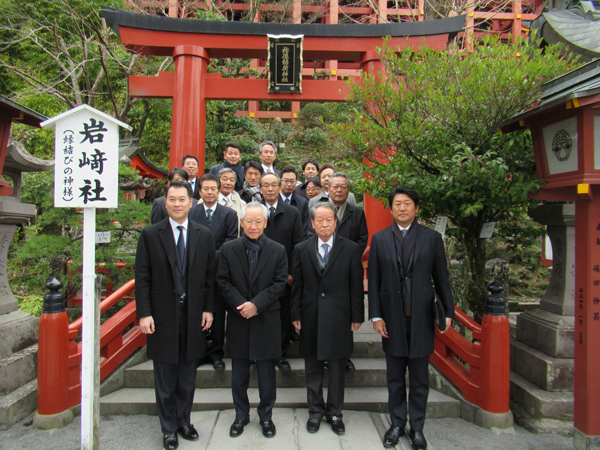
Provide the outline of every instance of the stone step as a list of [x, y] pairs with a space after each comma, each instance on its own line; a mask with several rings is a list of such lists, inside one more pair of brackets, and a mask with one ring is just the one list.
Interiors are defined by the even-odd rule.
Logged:
[[574, 359], [556, 358], [549, 356], [542, 352], [522, 342], [512, 339], [510, 345], [510, 363], [511, 369], [544, 390], [549, 391], [573, 392], [574, 374]]
[[38, 318], [19, 310], [0, 315], [0, 330], [2, 338], [0, 341], [0, 358], [6, 357], [13, 353], [21, 350], [37, 343], [39, 322]]
[[7, 394], [33, 380], [37, 377], [37, 356], [38, 346], [35, 344], [0, 359], [0, 394]]
[[[129, 415], [146, 414], [157, 415], [155, 393], [153, 388], [125, 388], [100, 398], [100, 411], [102, 415]], [[387, 412], [388, 391], [386, 387], [358, 388], [349, 387], [345, 391], [345, 397], [344, 410], [380, 412]], [[194, 401], [193, 411], [226, 410], [232, 408], [232, 396], [230, 388], [216, 388], [212, 389], [196, 389]], [[430, 389], [426, 414], [428, 418], [437, 418], [460, 417], [460, 401]], [[277, 388], [277, 395], [276, 408], [306, 408], [306, 388]], [[255, 408], [259, 402], [258, 389], [251, 387], [248, 391], [251, 407]]]
[[[384, 358], [352, 358], [356, 371], [346, 373], [346, 387], [383, 387], [387, 386], [386, 377], [386, 364]], [[197, 371], [196, 382], [196, 388], [229, 388], [231, 384], [231, 359], [223, 359], [227, 368], [223, 371], [215, 371], [210, 364], [200, 366]], [[134, 388], [154, 388], [153, 364], [151, 360], [143, 363], [130, 368], [125, 371], [125, 387]], [[284, 373], [276, 368], [277, 386], [286, 388], [297, 387], [305, 387], [304, 359], [289, 359], [292, 370]], [[257, 371], [251, 371], [250, 378], [250, 387], [257, 387]], [[324, 385], [327, 386], [328, 375], [325, 375]]]
[[[356, 332], [354, 332], [354, 349], [351, 358], [385, 358], [385, 354], [382, 347], [381, 338], [379, 334], [372, 331], [372, 327], [370, 323], [366, 323]], [[299, 352], [299, 344], [296, 342], [292, 342], [288, 351], [288, 358], [300, 358], [302, 357]], [[361, 333], [362, 328], [366, 329]]]
[[0, 396], [0, 430], [6, 430], [26, 417], [34, 411], [37, 407], [37, 378], [36, 378], [6, 395]]
[[510, 395], [511, 403], [515, 403], [525, 412], [534, 419], [551, 419], [565, 421], [573, 421], [574, 397], [572, 392], [549, 392], [542, 389], [524, 377], [513, 371], [511, 371]]

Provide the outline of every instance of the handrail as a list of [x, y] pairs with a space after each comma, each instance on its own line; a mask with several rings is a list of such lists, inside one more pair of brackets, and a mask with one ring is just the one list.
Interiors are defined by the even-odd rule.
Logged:
[[[46, 370], [38, 370], [38, 413], [45, 415], [58, 414], [81, 403], [81, 362], [82, 346], [77, 341], [82, 328], [81, 317], [68, 325], [64, 306], [62, 310], [52, 314], [43, 313], [40, 319], [40, 334], [39, 359], [44, 367], [55, 366], [61, 368], [54, 371]], [[102, 381], [130, 356], [136, 350], [146, 345], [146, 335], [142, 333], [136, 318], [136, 303], [132, 300], [100, 326], [100, 380]], [[130, 297], [135, 288], [135, 280], [130, 280], [100, 303], [100, 311], [104, 312], [125, 298]]]

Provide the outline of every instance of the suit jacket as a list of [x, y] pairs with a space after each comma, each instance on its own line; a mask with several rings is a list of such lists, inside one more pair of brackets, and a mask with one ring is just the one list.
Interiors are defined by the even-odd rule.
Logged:
[[[363, 209], [347, 203], [343, 218], [337, 222], [336, 233], [358, 244], [362, 252], [365, 250], [368, 242], [368, 229], [365, 214]], [[314, 229], [309, 225], [308, 232], [309, 237], [315, 236]]]
[[454, 307], [443, 241], [440, 233], [420, 225], [416, 221], [412, 223], [416, 228], [417, 235], [412, 257], [411, 331], [410, 352], [407, 343], [404, 319], [403, 300], [400, 293], [402, 289], [399, 274], [399, 265], [394, 233], [392, 227], [397, 226], [395, 222], [389, 227], [374, 235], [371, 242], [368, 265], [368, 274], [369, 286], [368, 293], [370, 318], [379, 317], [385, 321], [390, 338], [382, 338], [384, 351], [390, 355], [402, 357], [418, 358], [430, 355], [434, 349], [434, 317], [432, 307], [434, 295], [434, 285], [446, 312], [446, 317], [454, 318]]
[[332, 248], [324, 271], [320, 268], [317, 253], [318, 238], [315, 236], [297, 245], [294, 253], [293, 264], [293, 277], [291, 303], [291, 321], [301, 320], [300, 353], [305, 357], [315, 357], [319, 360], [347, 358], [353, 353], [353, 335], [351, 331], [351, 323], [362, 323], [364, 319], [364, 300], [363, 271], [361, 259], [362, 254], [358, 244], [335, 234]]
[[[303, 240], [307, 239], [308, 235], [309, 219], [308, 200], [300, 196], [294, 192], [291, 197], [290, 204], [296, 208], [300, 214], [301, 219], [302, 223], [303, 235]], [[280, 195], [280, 200], [285, 202], [281, 193]]]
[[204, 203], [200, 203], [189, 210], [189, 219], [209, 229], [213, 237], [217, 254], [219, 255], [222, 244], [226, 242], [237, 238], [238, 230], [238, 220], [237, 215], [233, 209], [219, 205], [214, 209], [210, 226], [209, 225], [206, 216], [206, 208]]
[[294, 193], [308, 201], [308, 198], [306, 193], [307, 181], [305, 181], [296, 187]]
[[195, 179], [193, 192], [193, 196], [192, 197], [197, 200], [200, 200], [200, 193], [199, 195], [200, 187], [200, 178], [197, 176]]
[[[264, 232], [267, 237], [283, 245], [285, 248], [288, 259], [289, 274], [291, 273], [292, 265], [291, 259], [295, 246], [303, 240], [302, 224], [298, 210], [294, 207], [286, 204], [279, 198], [277, 203], [277, 207], [273, 216], [269, 218], [268, 224]], [[265, 205], [268, 209], [271, 206], [267, 204]]]
[[[225, 299], [228, 311], [226, 332], [227, 350], [230, 357], [257, 360], [281, 358], [281, 331], [279, 298], [286, 285], [288, 272], [286, 255], [283, 246], [269, 239], [266, 239], [259, 254], [257, 263], [252, 279], [249, 279], [249, 269], [243, 237], [226, 243], [222, 245], [217, 274], [217, 282], [221, 296]], [[258, 315], [248, 319], [243, 318], [236, 308], [247, 301], [251, 301], [257, 307]]]
[[202, 312], [215, 312], [215, 290], [216, 256], [213, 239], [209, 230], [189, 220], [186, 250], [185, 267], [181, 268], [169, 218], [158, 223], [145, 228], [142, 232], [138, 244], [135, 269], [137, 318], [152, 316], [155, 324], [155, 333], [147, 335], [147, 354], [149, 358], [166, 363], [176, 364], [179, 360], [178, 328], [179, 294], [185, 292], [187, 296], [187, 361], [191, 361], [200, 357], [206, 349], [206, 341], [201, 329]]
[[[163, 220], [168, 217], [168, 215], [165, 204], [165, 195], [160, 197], [154, 200], [151, 212], [151, 224], [157, 223]], [[193, 199], [193, 207], [199, 202], [195, 199]]]

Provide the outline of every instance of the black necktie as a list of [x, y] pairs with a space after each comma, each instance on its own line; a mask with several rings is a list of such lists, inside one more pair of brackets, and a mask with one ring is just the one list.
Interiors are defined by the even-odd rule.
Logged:
[[208, 209], [206, 210], [207, 222], [209, 226], [210, 226], [212, 222], [212, 217], [213, 213], [212, 209]]
[[178, 237], [177, 244], [177, 250], [181, 267], [183, 268], [184, 264], [185, 252], [185, 239], [183, 235], [185, 228], [181, 225], [176, 228], [180, 231], [179, 239]]
[[275, 209], [272, 205], [269, 209], [269, 222], [272, 222], [274, 215]]

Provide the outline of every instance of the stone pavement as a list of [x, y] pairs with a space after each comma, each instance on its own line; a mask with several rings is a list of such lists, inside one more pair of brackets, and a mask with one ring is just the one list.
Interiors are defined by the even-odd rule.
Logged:
[[[265, 439], [262, 435], [255, 409], [251, 410], [251, 422], [240, 437], [233, 439], [228, 436], [229, 428], [234, 418], [234, 410], [216, 411], [200, 411], [192, 413], [192, 421], [200, 433], [200, 440], [195, 442], [180, 441], [180, 450], [356, 450], [383, 449], [381, 437], [389, 425], [389, 418], [386, 414], [350, 411], [344, 411], [344, 421], [346, 425], [346, 435], [336, 436], [324, 420], [317, 434], [309, 434], [305, 427], [308, 416], [308, 409], [275, 408], [273, 418], [277, 428], [277, 435], [271, 439]], [[429, 443], [428, 450], [564, 450], [573, 448], [572, 438], [546, 434], [533, 434], [517, 426], [511, 429], [498, 431], [484, 429], [462, 419], [427, 419], [424, 431]], [[161, 450], [162, 442], [157, 416], [138, 415], [101, 417], [100, 432], [100, 449]], [[67, 450], [80, 448], [80, 417], [76, 417], [74, 422], [66, 428], [46, 431], [31, 428], [32, 415], [6, 431], [0, 432], [0, 450]], [[405, 436], [396, 448], [406, 450], [412, 447]]]

